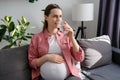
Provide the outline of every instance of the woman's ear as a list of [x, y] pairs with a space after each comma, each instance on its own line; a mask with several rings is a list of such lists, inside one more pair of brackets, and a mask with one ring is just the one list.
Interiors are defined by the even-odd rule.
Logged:
[[47, 20], [48, 16], [47, 18], [46, 14], [44, 17], [47, 22]]

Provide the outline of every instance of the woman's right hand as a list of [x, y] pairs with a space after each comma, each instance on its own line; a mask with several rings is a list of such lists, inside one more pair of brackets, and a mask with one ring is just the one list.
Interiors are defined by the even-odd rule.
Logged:
[[57, 63], [59, 64], [64, 62], [64, 60], [63, 56], [56, 53], [48, 53], [47, 55], [48, 61], [52, 62]]

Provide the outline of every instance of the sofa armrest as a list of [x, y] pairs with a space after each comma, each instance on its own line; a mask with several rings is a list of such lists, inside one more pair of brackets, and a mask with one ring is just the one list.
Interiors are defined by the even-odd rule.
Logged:
[[112, 54], [113, 52], [112, 57], [112, 61], [115, 63], [120, 65], [120, 49], [113, 47], [112, 48]]

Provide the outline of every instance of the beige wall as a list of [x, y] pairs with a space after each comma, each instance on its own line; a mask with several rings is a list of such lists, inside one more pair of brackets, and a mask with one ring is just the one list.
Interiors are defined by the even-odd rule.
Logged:
[[[73, 5], [81, 3], [90, 2], [95, 4], [94, 19], [93, 21], [89, 22], [85, 22], [85, 26], [87, 27], [87, 38], [96, 36], [97, 24], [98, 14], [99, 0], [38, 0], [38, 1], [34, 3], [30, 3], [26, 0], [0, 0], [0, 18], [2, 18], [6, 15], [8, 15], [13, 16], [13, 20], [17, 22], [16, 20], [21, 18], [21, 16], [24, 16], [29, 22], [30, 20], [31, 25], [37, 27], [34, 29], [28, 31], [32, 32], [37, 33], [41, 31], [42, 29], [42, 24], [41, 22], [44, 18], [43, 12], [41, 10], [45, 8], [49, 3], [56, 3], [61, 6], [61, 7], [63, 10], [63, 19], [67, 21], [76, 31], [78, 25], [79, 27], [80, 23], [81, 22], [76, 22], [72, 21], [71, 12], [72, 14], [71, 10], [73, 6]], [[4, 41], [2, 42], [0, 42], [0, 48], [6, 44], [6, 42]], [[0, 22], [1, 24], [1, 20]]]
[[99, 5], [99, 0], [81, 0], [81, 3], [92, 3], [90, 2], [94, 3], [94, 20], [92, 21], [86, 22], [83, 24], [87, 27], [86, 34], [87, 38], [91, 38], [96, 36], [97, 32], [97, 27], [98, 19]]

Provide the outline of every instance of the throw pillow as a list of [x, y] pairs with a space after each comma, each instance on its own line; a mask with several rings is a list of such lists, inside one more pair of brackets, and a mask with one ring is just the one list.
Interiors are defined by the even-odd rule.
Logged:
[[104, 35], [102, 36], [101, 36], [89, 39], [82, 39], [78, 40], [79, 45], [82, 47], [85, 53], [85, 59], [81, 64], [82, 67], [85, 68], [90, 69], [94, 68], [108, 64], [112, 62], [112, 51], [110, 39], [108, 35]]

